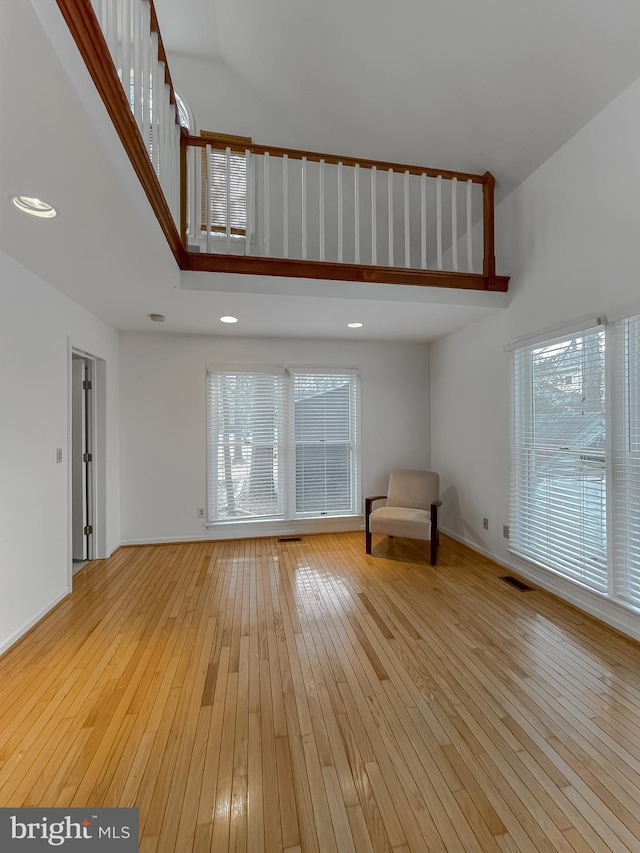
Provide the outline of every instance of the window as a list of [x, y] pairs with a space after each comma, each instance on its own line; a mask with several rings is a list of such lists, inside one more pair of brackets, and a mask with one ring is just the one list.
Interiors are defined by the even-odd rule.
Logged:
[[515, 405], [511, 537], [514, 552], [606, 596], [640, 608], [640, 315], [514, 350]]
[[208, 518], [210, 522], [258, 519], [290, 519], [359, 514], [359, 450], [357, 438], [358, 373], [352, 370], [329, 371], [323, 370], [274, 368], [268, 370], [212, 368], [208, 369]]
[[180, 125], [191, 133], [195, 133], [195, 125], [192, 112], [189, 106], [182, 96], [175, 89], [174, 91], [175, 101]]
[[640, 315], [623, 320], [611, 326], [610, 354], [613, 367], [612, 408], [613, 427], [612, 436], [612, 478], [611, 525], [614, 593], [619, 599], [640, 608]]
[[605, 592], [607, 585], [606, 478], [604, 330], [593, 329], [515, 352], [515, 390], [516, 408], [514, 462], [515, 475], [513, 541], [514, 550], [594, 589]]
[[[201, 173], [201, 231], [226, 232], [228, 220], [231, 234], [242, 236], [246, 234], [247, 228], [247, 161], [245, 151], [233, 150], [240, 146], [251, 145], [251, 138], [223, 136], [202, 130], [201, 136], [211, 140], [208, 159], [206, 149], [202, 148]], [[206, 216], [209, 209], [209, 220]]]

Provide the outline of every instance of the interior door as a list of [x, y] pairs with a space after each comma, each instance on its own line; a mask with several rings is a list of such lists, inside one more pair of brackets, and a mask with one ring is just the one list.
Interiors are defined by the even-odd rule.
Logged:
[[91, 559], [92, 539], [92, 508], [91, 504], [92, 486], [91, 482], [92, 456], [91, 387], [92, 380], [91, 371], [92, 363], [87, 359], [75, 356], [72, 360], [72, 536], [73, 543], [72, 552], [73, 561], [85, 561]]

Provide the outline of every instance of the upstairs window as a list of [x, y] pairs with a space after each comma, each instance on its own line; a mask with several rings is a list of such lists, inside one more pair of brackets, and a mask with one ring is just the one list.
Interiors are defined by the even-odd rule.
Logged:
[[[212, 141], [207, 159], [207, 149], [203, 147], [201, 158], [201, 230], [205, 232], [210, 228], [211, 232], [226, 233], [229, 221], [231, 235], [245, 236], [247, 231], [247, 158], [244, 150], [238, 150], [238, 146], [251, 145], [251, 138], [226, 136], [202, 130], [201, 136]], [[206, 213], [209, 209], [209, 219]]]

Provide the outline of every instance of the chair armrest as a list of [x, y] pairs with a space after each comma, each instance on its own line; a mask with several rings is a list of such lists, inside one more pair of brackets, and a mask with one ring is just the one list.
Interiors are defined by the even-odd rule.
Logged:
[[365, 515], [369, 516], [371, 509], [373, 502], [387, 498], [387, 495], [380, 495], [376, 496], [365, 497]]

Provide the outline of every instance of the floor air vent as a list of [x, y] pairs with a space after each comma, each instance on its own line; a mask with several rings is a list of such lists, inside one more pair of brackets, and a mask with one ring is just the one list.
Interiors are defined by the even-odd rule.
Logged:
[[499, 579], [519, 590], [524, 592], [527, 591], [533, 591], [534, 588], [528, 585], [524, 582], [512, 576], [504, 576]]
[[282, 537], [278, 538], [277, 542], [298, 542], [302, 541], [301, 537], [291, 536], [293, 537]]

